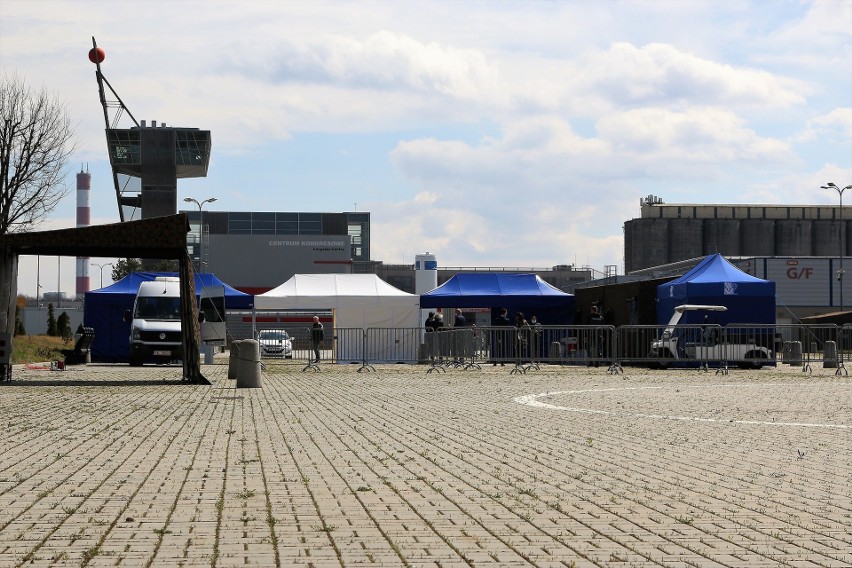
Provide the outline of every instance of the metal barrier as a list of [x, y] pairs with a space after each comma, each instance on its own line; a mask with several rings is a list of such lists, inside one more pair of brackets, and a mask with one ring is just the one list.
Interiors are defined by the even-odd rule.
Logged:
[[425, 332], [420, 328], [326, 328], [319, 361], [315, 363], [310, 328], [263, 324], [263, 329], [286, 329], [292, 341], [292, 360], [308, 362], [303, 370], [319, 370], [322, 363], [360, 364], [358, 371], [374, 370], [373, 364], [427, 364], [429, 373], [457, 369], [480, 369], [483, 364], [510, 366], [510, 373], [525, 373], [544, 365], [604, 366], [612, 373], [621, 372], [624, 365], [657, 368], [689, 368], [726, 373], [730, 367], [751, 368], [779, 365], [800, 366], [803, 372], [811, 372], [813, 363], [820, 362], [827, 368], [836, 368], [836, 375], [849, 374], [844, 365], [852, 345], [852, 326], [739, 324], [735, 325], [684, 324], [667, 329], [667, 325], [645, 326], [536, 326], [520, 328], [499, 326], [448, 328], [435, 332]]
[[484, 355], [484, 347], [482, 341], [482, 329], [473, 326], [469, 327], [442, 329], [438, 331], [424, 333], [422, 356], [419, 360], [428, 363], [430, 367], [427, 373], [435, 371], [443, 371], [450, 367], [466, 369], [477, 369], [481, 368], [478, 362]]

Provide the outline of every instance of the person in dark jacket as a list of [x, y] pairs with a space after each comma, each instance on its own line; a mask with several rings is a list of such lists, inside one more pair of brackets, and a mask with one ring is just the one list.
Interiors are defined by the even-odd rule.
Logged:
[[453, 327], [466, 327], [466, 320], [460, 308], [456, 308], [455, 310], [454, 323]]
[[320, 359], [320, 350], [324, 337], [324, 329], [323, 325], [319, 320], [319, 316], [313, 316], [313, 323], [311, 329], [311, 342], [314, 354], [314, 363], [318, 363]]
[[[494, 365], [495, 367], [499, 359], [500, 365], [505, 365], [505, 360], [509, 355], [509, 350], [512, 343], [512, 331], [509, 329], [499, 329], [494, 331], [493, 352], [495, 358]], [[502, 307], [495, 321], [495, 326], [510, 328], [512, 323], [508, 316], [508, 310]]]
[[435, 351], [435, 338], [433, 334], [435, 330], [435, 312], [430, 311], [424, 324], [425, 336], [424, 338], [426, 353], [432, 361], [434, 361]]

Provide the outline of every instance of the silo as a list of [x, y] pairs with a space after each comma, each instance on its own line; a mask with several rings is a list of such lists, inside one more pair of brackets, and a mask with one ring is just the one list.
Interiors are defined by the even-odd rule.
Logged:
[[625, 272], [629, 273], [633, 271], [668, 263], [668, 223], [667, 219], [646, 218], [644, 219], [634, 219], [626, 222], [624, 226], [625, 236]]
[[424, 294], [436, 288], [438, 276], [437, 263], [435, 255], [428, 252], [415, 255], [415, 292], [418, 296]]
[[793, 220], [775, 220], [775, 256], [808, 256], [812, 255], [812, 223], [810, 220], [797, 219]]
[[703, 233], [704, 241], [704, 245], [703, 249], [704, 255], [719, 253], [725, 256], [740, 256], [740, 220], [736, 219], [708, 219], [704, 221], [704, 229]]
[[775, 229], [774, 221], [770, 219], [748, 219], [742, 221], [740, 225], [741, 243], [740, 249], [742, 256], [776, 256], [774, 251], [775, 241], [774, 235]]
[[[821, 219], [813, 222], [813, 256], [830, 257], [837, 257], [840, 252], [840, 224], [837, 220], [829, 219]], [[845, 248], [846, 254], [849, 254], [849, 249]]]
[[670, 257], [667, 262], [675, 262], [699, 257], [703, 256], [702, 246], [703, 220], [699, 219], [669, 219], [669, 245]]
[[[90, 197], [91, 175], [88, 171], [81, 171], [77, 174], [76, 179], [77, 197], [76, 220], [77, 221], [76, 228], [85, 227], [90, 226]], [[83, 297], [90, 289], [89, 264], [89, 257], [76, 257], [76, 282], [75, 291], [76, 297]]]

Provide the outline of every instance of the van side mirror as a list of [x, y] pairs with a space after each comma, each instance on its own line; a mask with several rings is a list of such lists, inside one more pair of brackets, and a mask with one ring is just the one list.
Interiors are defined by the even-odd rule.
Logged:
[[205, 313], [202, 311], [198, 313], [198, 319], [199, 323], [203, 323], [206, 319], [205, 317]]
[[131, 310], [125, 310], [123, 317], [124, 322], [132, 322], [132, 319]]

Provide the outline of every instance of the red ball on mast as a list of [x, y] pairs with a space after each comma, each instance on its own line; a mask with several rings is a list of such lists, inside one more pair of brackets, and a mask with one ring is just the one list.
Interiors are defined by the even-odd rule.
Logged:
[[91, 48], [88, 54], [89, 60], [93, 63], [100, 63], [104, 61], [105, 57], [105, 52], [102, 48], [99, 47], [95, 48]]

